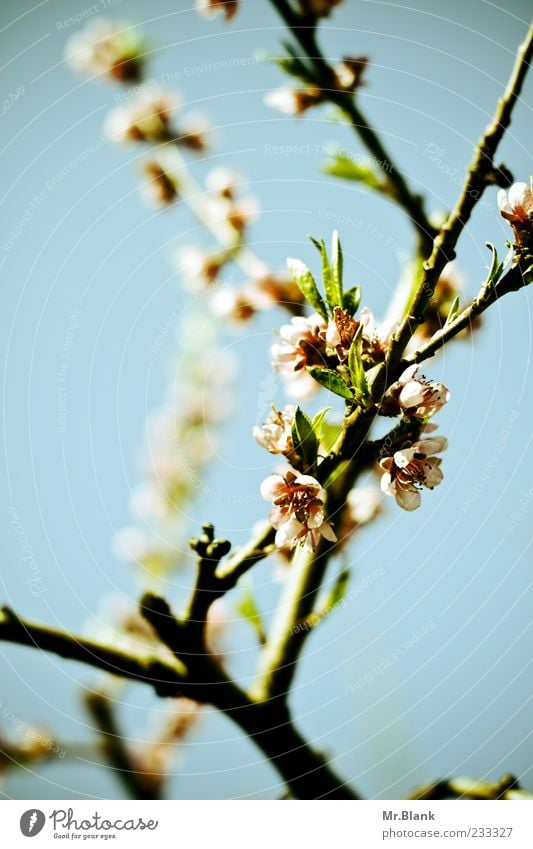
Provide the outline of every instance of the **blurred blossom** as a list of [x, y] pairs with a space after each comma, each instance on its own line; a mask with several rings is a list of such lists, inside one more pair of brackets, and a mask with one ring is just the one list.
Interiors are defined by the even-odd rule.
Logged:
[[317, 105], [323, 101], [324, 95], [321, 89], [315, 86], [310, 85], [303, 88], [296, 89], [289, 86], [284, 86], [267, 93], [264, 98], [265, 105], [276, 110], [288, 115], [295, 116], [300, 116], [309, 108]]
[[104, 126], [104, 132], [111, 141], [120, 144], [144, 141], [158, 143], [167, 141], [172, 137], [171, 124], [173, 115], [179, 104], [175, 95], [160, 89], [143, 89], [132, 102], [116, 107], [109, 113]]
[[238, 0], [196, 0], [196, 9], [204, 18], [210, 18], [220, 13], [224, 15], [225, 20], [231, 20], [238, 10]]
[[212, 127], [211, 123], [207, 116], [201, 113], [188, 113], [183, 118], [183, 124], [176, 138], [176, 142], [180, 145], [196, 153], [203, 153], [210, 147], [210, 134]]
[[334, 68], [337, 80], [338, 86], [341, 90], [352, 92], [364, 85], [363, 75], [369, 61], [367, 56], [358, 56], [356, 57], [344, 57], [341, 63]]
[[176, 174], [172, 162], [163, 156], [159, 156], [144, 160], [141, 164], [141, 172], [144, 178], [141, 184], [141, 192], [143, 197], [151, 206], [164, 207], [173, 203], [179, 196], [179, 179]]
[[220, 195], [225, 198], [230, 199], [234, 198], [237, 189], [242, 187], [244, 181], [241, 175], [237, 172], [228, 168], [218, 167], [208, 172], [205, 183], [206, 187], [210, 192]]
[[[217, 435], [216, 429], [232, 409], [233, 398], [230, 387], [237, 374], [236, 360], [232, 354], [219, 348], [211, 336], [205, 317], [187, 315], [179, 331], [183, 354], [177, 366], [177, 379], [169, 384], [164, 404], [152, 411], [146, 419], [147, 445], [142, 459], [146, 477], [131, 492], [130, 508], [134, 518], [154, 527], [149, 534], [134, 525], [124, 529], [116, 535], [113, 546], [118, 557], [137, 563], [151, 575], [160, 575], [187, 562], [184, 552], [188, 547], [186, 542], [187, 524], [191, 501], [201, 492], [202, 476], [216, 449]], [[202, 349], [198, 349], [199, 334], [203, 341]]]
[[338, 534], [340, 544], [347, 542], [352, 533], [375, 519], [382, 511], [382, 493], [378, 487], [370, 485], [353, 488], [348, 494], [345, 507], [342, 513]]
[[245, 289], [238, 289], [231, 287], [219, 288], [212, 296], [210, 300], [210, 309], [214, 315], [221, 318], [228, 319], [234, 323], [239, 324], [245, 323], [253, 317], [256, 313], [256, 309]]
[[66, 60], [76, 72], [89, 75], [104, 75], [116, 81], [134, 82], [140, 79], [142, 70], [144, 46], [141, 35], [134, 27], [122, 22], [114, 22], [108, 19], [98, 18], [89, 22], [82, 31], [71, 36], [66, 45]]
[[186, 288], [193, 292], [198, 292], [209, 288], [216, 280], [220, 272], [227, 261], [227, 256], [222, 252], [207, 252], [193, 246], [180, 249], [177, 256], [178, 267], [183, 276], [183, 281]]

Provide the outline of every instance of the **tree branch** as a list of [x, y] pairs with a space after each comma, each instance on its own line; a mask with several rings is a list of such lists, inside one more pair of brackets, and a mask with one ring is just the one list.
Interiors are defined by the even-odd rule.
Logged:
[[304, 51], [314, 70], [314, 81], [322, 90], [330, 102], [341, 109], [351, 124], [355, 132], [384, 175], [392, 190], [392, 198], [407, 213], [418, 235], [420, 255], [426, 256], [430, 251], [435, 231], [424, 210], [424, 200], [422, 196], [412, 191], [402, 173], [395, 163], [379, 136], [371, 126], [356, 102], [354, 95], [338, 89], [334, 70], [326, 60], [317, 43], [315, 22], [313, 18], [294, 11], [287, 0], [270, 0]]
[[411, 303], [409, 314], [405, 316], [391, 343], [386, 365], [393, 378], [396, 365], [416, 327], [423, 322], [426, 308], [434, 293], [435, 287], [446, 264], [455, 258], [455, 248], [460, 235], [487, 186], [491, 184], [494, 170], [494, 159], [498, 146], [510, 123], [513, 109], [518, 99], [533, 56], [533, 22], [525, 39], [518, 49], [514, 66], [504, 93], [499, 102], [494, 116], [475, 149], [462, 192], [454, 208], [434, 240], [431, 256], [424, 264], [424, 270]]
[[501, 279], [498, 284], [487, 291], [482, 287], [474, 300], [452, 321], [432, 336], [430, 340], [404, 359], [401, 366], [402, 369], [413, 363], [420, 363], [435, 355], [440, 348], [457, 335], [471, 325], [474, 319], [480, 315], [498, 300], [510, 292], [521, 290], [526, 284], [519, 265], [514, 265]]

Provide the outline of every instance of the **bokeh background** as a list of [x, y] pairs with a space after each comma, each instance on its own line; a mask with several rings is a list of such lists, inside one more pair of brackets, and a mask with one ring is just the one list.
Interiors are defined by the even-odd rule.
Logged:
[[[65, 42], [79, 27], [61, 23], [86, 6], [58, 0], [34, 4], [4, 0], [1, 8], [2, 98], [22, 92], [2, 113], [1, 351], [4, 365], [2, 411], [1, 599], [27, 616], [77, 630], [97, 611], [100, 597], [111, 590], [133, 599], [138, 591], [132, 569], [110, 552], [113, 533], [129, 521], [129, 493], [141, 477], [139, 454], [146, 414], [161, 401], [169, 378], [179, 374], [180, 339], [172, 332], [156, 354], [150, 350], [159, 331], [186, 299], [171, 260], [177, 247], [206, 240], [185, 208], [157, 213], [143, 205], [136, 188], [138, 149], [121, 150], [102, 140], [102, 125], [119, 89], [75, 77], [64, 61]], [[531, 292], [521, 292], [492, 307], [478, 336], [450, 347], [427, 371], [450, 386], [453, 398], [438, 419], [451, 444], [444, 460], [445, 481], [416, 514], [403, 514], [388, 502], [385, 516], [360, 534], [349, 558], [353, 566], [353, 598], [310, 638], [296, 681], [292, 702], [299, 727], [318, 747], [333, 755], [337, 769], [370, 797], [395, 798], [436, 777], [463, 774], [493, 779], [510, 770], [533, 791], [531, 723], [532, 523], [531, 453]], [[252, 247], [274, 267], [282, 267], [287, 254], [315, 262], [306, 234], [328, 237], [336, 223], [344, 243], [347, 279], [364, 286], [364, 302], [382, 314], [413, 239], [399, 210], [353, 185], [320, 174], [321, 146], [335, 140], [354, 153], [361, 151], [351, 132], [316, 109], [298, 121], [267, 110], [263, 94], [285, 81], [276, 67], [256, 61], [257, 49], [274, 52], [285, 32], [266, 0], [244, 0], [233, 24], [203, 21], [186, 3], [98, 2], [99, 12], [141, 25], [151, 45], [149, 76], [164, 81], [170, 74], [188, 107], [208, 112], [215, 127], [216, 148], [192, 166], [199, 180], [214, 163], [240, 167], [261, 202], [262, 215], [251, 231]], [[398, 3], [346, 0], [325, 25], [322, 40], [327, 57], [366, 53], [373, 60], [360, 102], [414, 185], [427, 194], [433, 213], [454, 204], [471, 150], [492, 113], [526, 29], [529, 2], [509, 0], [504, 8], [484, 0]], [[208, 519], [238, 544], [266, 510], [257, 489], [271, 465], [251, 436], [269, 379], [269, 346], [283, 316], [268, 313], [237, 335], [222, 329], [221, 341], [241, 359], [234, 415], [222, 434], [207, 493], [191, 509], [191, 526]], [[2, 730], [9, 732], [8, 713], [30, 724], [46, 724], [67, 740], [89, 740], [92, 732], [80, 705], [80, 688], [94, 683], [92, 670], [32, 650], [1, 645]], [[283, 790], [275, 773], [227, 718], [209, 711], [184, 747], [170, 787], [173, 798], [276, 798]], [[87, 761], [66, 761], [11, 772], [2, 792], [8, 798], [119, 798], [123, 789], [111, 772]], [[488, 262], [487, 239], [503, 249], [510, 232], [496, 210], [496, 190], [489, 190], [460, 242], [459, 263], [470, 295], [478, 289]], [[519, 180], [530, 177], [531, 77], [499, 154]], [[131, 687], [121, 711], [130, 735], [143, 738], [146, 708], [155, 701], [143, 688]], [[58, 433], [58, 373], [73, 314], [78, 319], [68, 357], [66, 428]], [[257, 596], [268, 618], [280, 587], [270, 565], [257, 569]], [[232, 668], [246, 676], [256, 648], [239, 627], [230, 649]], [[34, 597], [13, 519], [15, 510], [30, 546], [44, 591]], [[309, 145], [309, 154], [274, 155], [271, 145]], [[400, 646], [421, 629], [426, 635], [401, 657]], [[242, 66], [212, 70], [208, 64], [242, 58]], [[380, 577], [363, 590], [364, 578], [378, 568]], [[89, 150], [77, 167], [64, 167]], [[391, 657], [386, 672], [371, 674]], [[202, 332], [190, 344], [203, 348]]]

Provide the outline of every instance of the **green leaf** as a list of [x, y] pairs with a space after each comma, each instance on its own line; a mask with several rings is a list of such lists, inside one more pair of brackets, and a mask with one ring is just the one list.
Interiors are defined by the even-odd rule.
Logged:
[[319, 241], [310, 236], [311, 241], [321, 255], [322, 261], [322, 274], [325, 293], [327, 302], [332, 309], [336, 306], [342, 306], [342, 292], [339, 288], [332, 268], [329, 259], [324, 239]]
[[348, 357], [348, 365], [354, 390], [355, 399], [360, 406], [367, 408], [370, 397], [370, 393], [366, 375], [362, 358], [362, 326], [360, 325], [351, 345]]
[[383, 193], [387, 193], [387, 188], [385, 183], [373, 169], [368, 166], [356, 163], [354, 160], [340, 153], [334, 153], [331, 161], [327, 162], [322, 165], [323, 172], [332, 176], [361, 183], [372, 189]]
[[320, 442], [322, 439], [322, 434], [325, 417], [332, 407], [327, 407], [315, 414], [315, 415], [311, 421], [312, 427], [318, 441]]
[[331, 612], [332, 609], [342, 602], [346, 595], [350, 576], [349, 570], [345, 569], [339, 573], [331, 590], [328, 595], [325, 607], [327, 613]]
[[487, 241], [486, 245], [492, 253], [492, 258], [491, 265], [486, 279], [482, 287], [487, 294], [499, 280], [503, 272], [505, 262], [499, 262], [498, 254], [494, 245]]
[[356, 313], [360, 303], [362, 292], [361, 287], [355, 286], [343, 294], [343, 309], [352, 316]]
[[250, 624], [254, 630], [258, 638], [259, 642], [263, 645], [266, 641], [266, 634], [261, 615], [258, 609], [250, 589], [246, 589], [236, 607], [238, 613], [244, 617]]
[[304, 459], [305, 464], [309, 467], [314, 465], [316, 460], [318, 447], [318, 441], [313, 426], [312, 422], [306, 414], [297, 406], [291, 431], [291, 435], [294, 448], [299, 455]]
[[304, 623], [307, 629], [314, 628], [324, 619], [332, 613], [337, 606], [341, 605], [346, 595], [348, 587], [350, 575], [350, 571], [344, 568], [337, 576], [331, 590], [324, 595], [319, 602], [316, 610], [306, 619]]
[[319, 291], [314, 278], [312, 274], [305, 264], [298, 259], [288, 258], [287, 265], [292, 278], [310, 305], [325, 320], [329, 319], [326, 305]]
[[343, 254], [338, 232], [337, 230], [334, 230], [332, 236], [332, 246], [331, 250], [332, 260], [332, 271], [335, 285], [336, 285], [340, 301], [340, 306], [343, 306]]
[[353, 400], [353, 392], [339, 374], [334, 370], [317, 366], [311, 366], [306, 369], [309, 373], [318, 383], [337, 395], [348, 400]]
[[446, 326], [450, 324], [454, 321], [458, 314], [459, 310], [459, 305], [460, 299], [458, 294], [454, 299], [452, 303], [446, 320], [445, 325]]

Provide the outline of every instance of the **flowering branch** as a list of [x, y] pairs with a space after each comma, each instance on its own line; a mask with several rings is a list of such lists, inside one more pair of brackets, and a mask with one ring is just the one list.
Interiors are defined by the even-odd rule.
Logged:
[[318, 87], [332, 104], [340, 108], [384, 175], [386, 187], [391, 187], [387, 193], [403, 208], [410, 218], [418, 235], [420, 255], [425, 256], [431, 247], [435, 231], [425, 212], [423, 197], [412, 191], [401, 171], [394, 162], [379, 136], [369, 123], [356, 101], [353, 92], [339, 90], [336, 80], [335, 70], [329, 65], [318, 44], [316, 36], [316, 17], [311, 13], [307, 14], [295, 11], [287, 0], [270, 0], [304, 51], [306, 59], [312, 64], [313, 77], [310, 81]]
[[441, 330], [434, 334], [428, 342], [420, 347], [402, 361], [402, 366], [407, 366], [414, 363], [420, 363], [433, 356], [449, 341], [471, 325], [473, 321], [487, 309], [506, 294], [520, 290], [527, 284], [521, 266], [516, 264], [495, 285], [490, 287], [482, 286], [478, 294], [466, 308], [454, 319], [445, 325]]
[[424, 264], [423, 271], [407, 315], [393, 337], [387, 360], [387, 367], [393, 371], [416, 327], [423, 322], [426, 308], [434, 292], [439, 278], [446, 264], [455, 258], [455, 248], [460, 235], [487, 186], [492, 185], [495, 168], [494, 159], [498, 146], [510, 123], [513, 109], [518, 99], [533, 56], [533, 22], [524, 41], [518, 50], [514, 66], [504, 93], [499, 101], [494, 117], [476, 146], [463, 189], [454, 209], [442, 226], [433, 243], [433, 249], [429, 258]]

